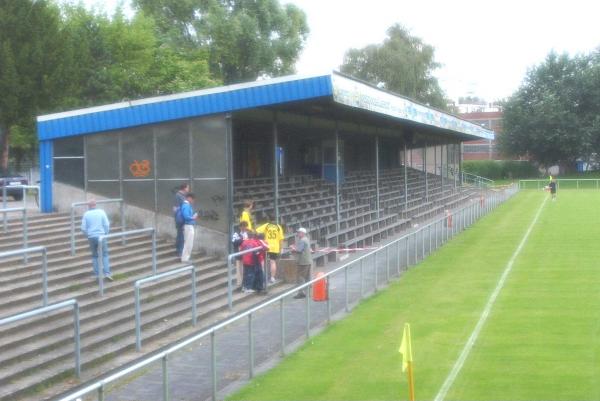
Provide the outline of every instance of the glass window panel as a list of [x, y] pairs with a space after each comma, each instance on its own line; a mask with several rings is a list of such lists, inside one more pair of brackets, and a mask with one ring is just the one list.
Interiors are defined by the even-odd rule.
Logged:
[[88, 175], [88, 180], [113, 179], [119, 179], [118, 164], [118, 135], [115, 131], [110, 133], [91, 135], [86, 138], [86, 151]]
[[142, 178], [153, 178], [155, 169], [153, 163], [154, 158], [153, 141], [153, 127], [145, 127], [130, 129], [123, 131], [122, 136], [122, 151], [123, 159], [122, 164], [123, 172], [123, 179]]
[[54, 157], [69, 156], [84, 156], [83, 145], [83, 136], [76, 136], [72, 137], [63, 139], [58, 139], [54, 141]]
[[111, 198], [120, 198], [120, 190], [118, 181], [113, 181], [111, 182], [88, 182], [88, 197], [95, 195], [102, 197]]
[[192, 192], [196, 195], [194, 209], [199, 211], [200, 218], [198, 221], [198, 225], [222, 232], [228, 232], [227, 195], [227, 180], [194, 180], [192, 187]]
[[54, 179], [59, 182], [77, 187], [83, 189], [84, 187], [84, 159], [54, 159]]
[[182, 122], [171, 122], [167, 124], [162, 124], [154, 127], [157, 143], [157, 164], [158, 178], [184, 178], [189, 177], [190, 172], [189, 159], [189, 121]]
[[135, 206], [153, 211], [155, 209], [154, 200], [154, 182], [152, 179], [147, 181], [123, 181], [123, 196], [126, 204]]
[[225, 119], [221, 116], [191, 120], [191, 130], [193, 138], [193, 175], [197, 178], [222, 178], [227, 177], [226, 148], [226, 130]]

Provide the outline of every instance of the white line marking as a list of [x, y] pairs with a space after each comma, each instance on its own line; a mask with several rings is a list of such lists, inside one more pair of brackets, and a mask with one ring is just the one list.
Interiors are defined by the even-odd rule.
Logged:
[[512, 269], [514, 262], [524, 246], [533, 228], [537, 221], [548, 198], [545, 197], [533, 220], [517, 248], [511, 257], [496, 286], [486, 304], [481, 316], [451, 371], [439, 391], [434, 400], [437, 401], [443, 401], [462, 368], [482, 329], [489, 315], [497, 297], [502, 289], [508, 276]]

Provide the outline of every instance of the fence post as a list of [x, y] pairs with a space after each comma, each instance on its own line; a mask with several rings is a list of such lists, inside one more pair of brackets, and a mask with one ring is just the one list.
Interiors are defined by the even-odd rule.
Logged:
[[169, 390], [168, 369], [168, 355], [165, 354], [162, 359], [162, 367], [163, 389], [163, 401], [169, 401], [170, 397], [169, 396]]
[[390, 245], [386, 246], [386, 281], [388, 284], [390, 280], [390, 276], [389, 265], [390, 263], [389, 258], [389, 246]]
[[79, 306], [77, 302], [73, 303], [74, 313], [74, 327], [75, 349], [75, 367], [76, 375], [79, 379], [81, 376], [81, 367], [80, 348], [81, 350], [80, 341], [80, 331], [79, 310]]
[[135, 321], [136, 329], [135, 327], [136, 341], [136, 351], [140, 352], [141, 348], [141, 313], [140, 308], [141, 310], [140, 299], [140, 289], [138, 285], [134, 285], [135, 308]]
[[196, 283], [196, 269], [194, 266], [191, 270], [191, 276], [192, 284], [191, 282], [192, 300], [192, 322], [193, 326], [196, 326], [197, 322], [197, 304]]
[[311, 296], [310, 291], [310, 286], [308, 286], [307, 288], [306, 286], [306, 291], [307, 295], [305, 299], [306, 299], [306, 314], [305, 312], [306, 318], [306, 339], [310, 338], [310, 300]]
[[253, 329], [253, 325], [252, 314], [251, 312], [248, 316], [248, 343], [249, 349], [248, 347], [249, 355], [249, 377], [251, 380], [254, 376], [254, 346]]
[[345, 267], [344, 270], [344, 286], [345, 306], [345, 310], [347, 314], [349, 311], [348, 289], [348, 267]]
[[[6, 181], [2, 189], [3, 193], [3, 209], [6, 209], [7, 207], [7, 196]], [[3, 215], [3, 229], [6, 234], [7, 231], [7, 215], [5, 212]]]
[[374, 253], [374, 292], [377, 292], [378, 290], [378, 251], [377, 249]]
[[[24, 236], [23, 240], [24, 244], [24, 248], [28, 248], [28, 218], [27, 213], [25, 208], [24, 207], [22, 214], [22, 215], [24, 230], [23, 234]], [[24, 255], [24, 262], [28, 264], [28, 255], [26, 252]]]
[[284, 298], [280, 298], [280, 330], [281, 352], [281, 356], [285, 356], [285, 321], [284, 302]]
[[45, 247], [42, 250], [42, 261], [43, 289], [43, 306], [47, 306], [48, 302], [48, 287], [47, 280], [48, 282], [47, 263], [47, 251]]
[[360, 266], [360, 292], [361, 298], [364, 298], [364, 273], [363, 258], [361, 258], [359, 268]]
[[216, 334], [213, 330], [210, 335], [211, 337], [211, 363], [212, 385], [212, 397], [213, 401], [217, 401], [217, 379], [216, 346], [216, 340], [215, 338]]
[[227, 278], [228, 284], [227, 293], [228, 305], [230, 312], [232, 309], [232, 257], [228, 255], [227, 262]]
[[[121, 230], [122, 232], [126, 231], [126, 222], [124, 210], [124, 201], [125, 200], [121, 199], [120, 204], [120, 208], [121, 226]], [[126, 244], [126, 236], [123, 236], [122, 239], [122, 245], [125, 246]]]

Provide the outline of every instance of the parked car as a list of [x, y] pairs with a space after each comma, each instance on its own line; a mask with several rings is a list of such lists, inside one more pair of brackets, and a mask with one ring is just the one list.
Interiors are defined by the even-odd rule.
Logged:
[[23, 196], [23, 189], [16, 186], [23, 185], [28, 185], [28, 181], [26, 177], [11, 171], [10, 170], [0, 169], [0, 196], [2, 196], [5, 185], [6, 187], [6, 192], [7, 196], [11, 196], [17, 201], [22, 200]]

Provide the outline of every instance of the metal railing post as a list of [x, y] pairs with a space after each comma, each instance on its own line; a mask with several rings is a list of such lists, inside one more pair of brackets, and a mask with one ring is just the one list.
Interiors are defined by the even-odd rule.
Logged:
[[168, 355], [164, 355], [162, 358], [162, 368], [163, 390], [163, 401], [169, 401], [170, 397], [169, 390], [169, 385], [168, 364]]
[[361, 257], [359, 266], [360, 284], [360, 294], [361, 298], [364, 298], [364, 264], [363, 262], [364, 258], [362, 258]]
[[74, 209], [75, 208], [71, 207], [70, 214], [70, 240], [71, 252], [71, 256], [75, 256], [75, 229], [74, 224], [75, 226], [74, 219]]
[[406, 235], [406, 244], [405, 248], [406, 262], [405, 271], [408, 270], [410, 263], [410, 255], [409, 244], [409, 240], [410, 234]]
[[377, 249], [374, 253], [374, 292], [377, 292], [378, 290], [378, 251]]
[[281, 348], [280, 353], [281, 351], [281, 356], [285, 356], [285, 319], [284, 302], [284, 298], [281, 298], [279, 303], [280, 305], [280, 336]]
[[47, 261], [47, 251], [45, 247], [43, 247], [42, 252], [42, 277], [43, 281], [42, 285], [43, 295], [43, 306], [47, 306], [48, 302], [48, 285], [47, 280], [48, 282]]
[[[153, 230], [151, 236], [152, 234], [152, 240], [151, 238], [152, 244], [152, 263], [153, 275], [157, 275], [157, 262], [156, 241], [156, 230]], [[127, 236], [123, 235], [123, 239]], [[124, 241], [122, 245], [125, 245]]]
[[233, 307], [232, 298], [232, 260], [233, 256], [229, 255], [227, 259], [227, 282], [228, 280], [227, 297], [229, 310], [231, 311]]
[[345, 312], [348, 313], [349, 311], [348, 282], [348, 267], [344, 268], [344, 287], [345, 307]]
[[135, 329], [136, 339], [136, 351], [141, 351], [141, 315], [140, 294], [140, 290], [139, 286], [135, 285], [134, 286], [135, 310], [135, 325], [136, 325]]
[[390, 276], [389, 265], [390, 264], [389, 257], [389, 246], [390, 245], [386, 246], [386, 254], [385, 252], [386, 258], [386, 281], [388, 284], [390, 280]]
[[[6, 209], [7, 207], [7, 195], [6, 182], [4, 182], [4, 185], [2, 189], [3, 193], [3, 209]], [[3, 228], [5, 234], [7, 231], [7, 215], [8, 214], [4, 213], [3, 220]]]
[[[125, 206], [122, 198], [119, 203], [120, 214], [121, 222], [121, 230], [122, 232], [126, 231], [126, 220], [124, 210]], [[125, 246], [126, 244], [126, 238], [124, 235], [122, 238], [122, 245]], [[155, 243], [154, 245], [153, 243], [153, 251], [154, 249]]]
[[249, 349], [248, 347], [249, 355], [249, 377], [251, 380], [254, 376], [254, 346], [253, 329], [253, 325], [252, 314], [251, 312], [248, 316], [248, 343]]
[[191, 273], [191, 278], [192, 282], [191, 284], [192, 300], [191, 298], [192, 304], [192, 322], [193, 326], [196, 326], [197, 322], [197, 299], [196, 270], [195, 266], [193, 266], [190, 273]]
[[212, 392], [212, 400], [217, 401], [217, 372], [216, 339], [216, 333], [213, 329], [210, 334], [211, 354], [211, 358]]
[[397, 275], [400, 276], [401, 269], [400, 266], [400, 239], [396, 240], [397, 254]]
[[305, 299], [306, 299], [306, 311], [305, 316], [306, 314], [306, 339], [310, 338], [310, 317], [311, 319], [310, 312], [310, 301], [311, 295], [309, 290], [310, 286], [307, 286], [306, 289], [307, 295]]
[[79, 306], [76, 300], [73, 305], [74, 321], [74, 330], [75, 348], [74, 353], [75, 351], [75, 367], [76, 375], [79, 379], [81, 376], [81, 360], [80, 351], [81, 347], [80, 342], [80, 315]]

